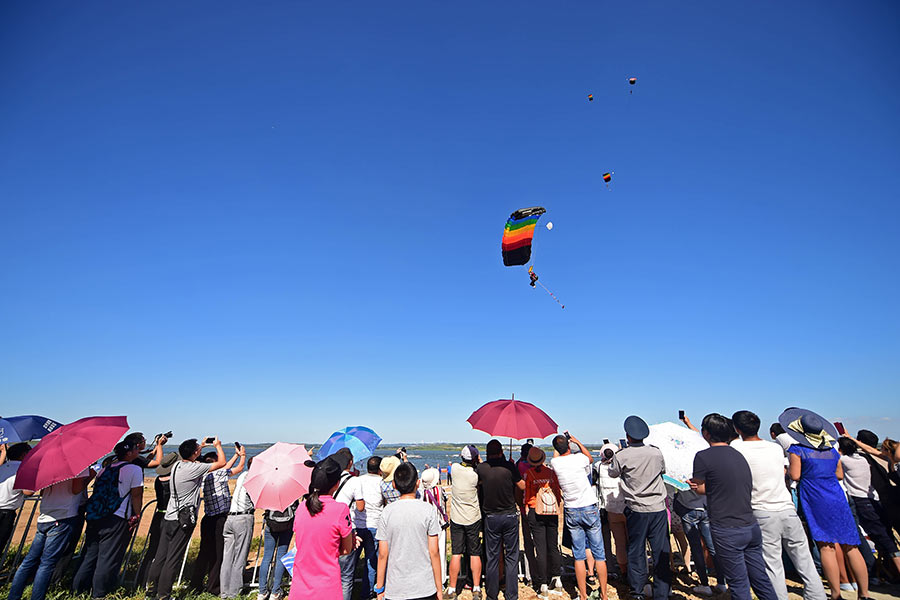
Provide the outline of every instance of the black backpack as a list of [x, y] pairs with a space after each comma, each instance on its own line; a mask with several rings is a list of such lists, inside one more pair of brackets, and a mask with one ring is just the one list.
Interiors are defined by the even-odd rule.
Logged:
[[292, 530], [295, 513], [295, 508], [299, 505], [295, 502], [288, 507], [283, 511], [276, 511], [268, 510], [266, 516], [266, 523], [271, 533], [281, 533]]
[[106, 468], [97, 479], [94, 484], [93, 492], [86, 505], [86, 512], [85, 517], [87, 521], [95, 521], [106, 517], [116, 512], [124, 499], [124, 495], [120, 497], [118, 488], [119, 482], [119, 471], [128, 463], [124, 463], [115, 467]]

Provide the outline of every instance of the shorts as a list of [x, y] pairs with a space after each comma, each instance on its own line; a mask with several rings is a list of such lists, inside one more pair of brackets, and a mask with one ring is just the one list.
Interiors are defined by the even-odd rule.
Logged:
[[470, 556], [481, 556], [482, 552], [482, 522], [479, 520], [472, 524], [468, 525], [460, 525], [451, 521], [450, 524], [451, 549], [452, 555], [464, 555], [467, 551]]
[[586, 547], [590, 548], [594, 560], [605, 561], [605, 552], [602, 533], [600, 513], [597, 507], [592, 505], [580, 508], [564, 508], [564, 515], [565, 524], [569, 528], [572, 540], [572, 552], [575, 560], [586, 560]]

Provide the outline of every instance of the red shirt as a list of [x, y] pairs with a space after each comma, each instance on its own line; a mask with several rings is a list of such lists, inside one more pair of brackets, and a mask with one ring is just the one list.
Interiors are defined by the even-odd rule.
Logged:
[[540, 472], [535, 468], [528, 469], [525, 476], [525, 503], [528, 508], [536, 508], [536, 495], [540, 488], [548, 484], [556, 496], [557, 500], [561, 500], [561, 491], [557, 477], [553, 470], [544, 465], [540, 466]]
[[341, 539], [350, 535], [352, 529], [349, 508], [346, 504], [335, 502], [331, 496], [320, 496], [324, 510], [312, 517], [302, 502], [295, 513], [294, 531], [296, 538], [296, 553], [289, 600], [306, 600], [311, 597], [320, 600], [343, 600], [340, 569], [338, 561]]

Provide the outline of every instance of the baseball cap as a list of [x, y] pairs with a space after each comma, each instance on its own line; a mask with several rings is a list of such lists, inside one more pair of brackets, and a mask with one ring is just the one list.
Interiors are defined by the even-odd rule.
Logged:
[[479, 452], [477, 448], [473, 445], [466, 445], [461, 449], [460, 454], [461, 459], [467, 462], [471, 462], [479, 457]]

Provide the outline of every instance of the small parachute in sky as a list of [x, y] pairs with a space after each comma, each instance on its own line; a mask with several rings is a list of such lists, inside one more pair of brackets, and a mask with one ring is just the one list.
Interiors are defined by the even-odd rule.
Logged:
[[[634, 77], [632, 77], [628, 79], [628, 82], [630, 86], [634, 86], [636, 83], [636, 78]], [[629, 90], [629, 94], [633, 94], [633, 90]]]
[[610, 180], [611, 182], [611, 177], [614, 172], [607, 172], [602, 175], [603, 180], [608, 188], [611, 192], [611, 189], [609, 185]]
[[553, 228], [553, 224], [552, 222], [548, 222], [546, 225], [547, 230], [552, 230]]
[[592, 102], [594, 98], [593, 99], [593, 94], [589, 94], [587, 98], [588, 98], [588, 100]]
[[524, 265], [528, 263], [531, 257], [531, 247], [535, 228], [538, 220], [547, 210], [542, 207], [532, 207], [515, 210], [508, 219], [505, 226], [502, 241], [502, 253], [504, 265], [509, 266]]

